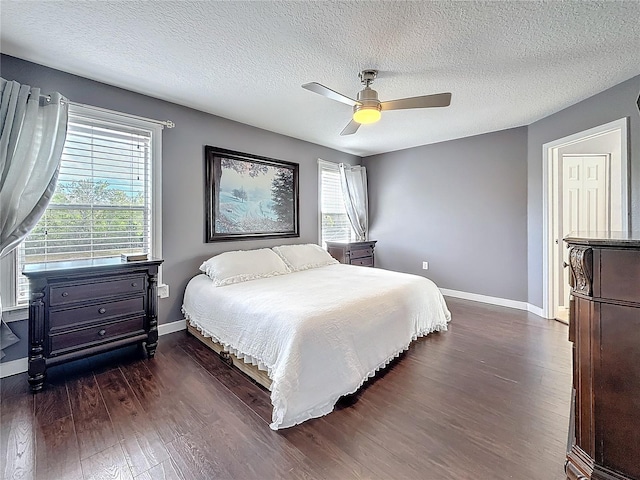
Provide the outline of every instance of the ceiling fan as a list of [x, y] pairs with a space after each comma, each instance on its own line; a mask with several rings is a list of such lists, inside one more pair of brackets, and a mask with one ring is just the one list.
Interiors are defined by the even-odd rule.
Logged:
[[406, 98], [382, 102], [378, 98], [378, 93], [369, 87], [377, 76], [378, 70], [367, 69], [359, 73], [359, 77], [364, 87], [357, 95], [357, 101], [316, 82], [307, 83], [302, 85], [303, 88], [331, 99], [344, 103], [353, 107], [353, 118], [342, 131], [340, 135], [350, 135], [355, 133], [362, 124], [373, 123], [379, 120], [381, 116], [381, 111], [418, 108], [446, 107], [450, 105], [451, 99], [451, 93], [443, 93]]

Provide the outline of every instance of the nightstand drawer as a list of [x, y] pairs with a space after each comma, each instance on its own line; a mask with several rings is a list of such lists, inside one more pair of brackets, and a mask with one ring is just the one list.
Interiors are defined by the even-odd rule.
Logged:
[[105, 302], [88, 306], [55, 311], [50, 311], [49, 316], [49, 328], [52, 330], [57, 329], [82, 322], [103, 321], [116, 316], [141, 313], [145, 312], [145, 296], [144, 296], [109, 302]]
[[93, 326], [86, 328], [53, 335], [50, 336], [50, 347], [51, 355], [56, 355], [72, 349], [84, 347], [93, 344], [107, 342], [120, 338], [144, 333], [144, 316], [140, 316], [133, 318], [129, 318], [118, 322]]
[[364, 241], [360, 242], [326, 242], [328, 253], [341, 263], [362, 266], [374, 267], [374, 252], [376, 241]]
[[352, 260], [355, 259], [367, 257], [372, 257], [373, 255], [373, 250], [370, 246], [366, 248], [352, 248], [350, 251], [350, 257]]
[[118, 295], [127, 294], [144, 293], [145, 285], [145, 275], [135, 276], [128, 276], [108, 277], [104, 280], [97, 281], [94, 279], [87, 283], [83, 283], [62, 285], [55, 285], [50, 288], [50, 302], [51, 306], [55, 306], [113, 296]]
[[374, 262], [373, 263], [373, 258], [374, 257], [371, 256], [363, 258], [358, 258], [354, 259], [352, 258], [350, 263], [351, 265], [362, 266], [372, 267]]

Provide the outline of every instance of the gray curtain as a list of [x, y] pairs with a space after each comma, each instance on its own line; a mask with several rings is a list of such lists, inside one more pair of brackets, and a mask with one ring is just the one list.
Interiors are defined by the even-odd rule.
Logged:
[[[54, 192], [67, 129], [67, 101], [60, 93], [54, 93], [45, 97], [40, 95], [40, 89], [31, 87], [0, 78], [0, 256], [4, 256], [11, 251], [24, 239], [37, 223], [44, 212]], [[3, 349], [18, 341], [3, 321], [0, 330], [2, 334], [0, 345]]]
[[365, 241], [368, 237], [368, 203], [367, 184], [366, 169], [362, 166], [352, 166], [341, 163], [339, 166], [341, 185], [347, 215], [355, 233], [357, 241]]

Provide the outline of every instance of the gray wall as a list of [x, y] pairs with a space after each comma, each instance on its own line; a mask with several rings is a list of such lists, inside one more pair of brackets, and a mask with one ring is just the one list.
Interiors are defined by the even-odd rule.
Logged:
[[[376, 240], [376, 264], [384, 268], [427, 276], [436, 282], [439, 287], [521, 301], [527, 300], [527, 127], [502, 131], [363, 158], [368, 173], [370, 207], [371, 239]], [[422, 270], [423, 260], [429, 261], [429, 271]]]
[[[542, 305], [542, 144], [624, 117], [630, 117], [631, 212], [633, 226], [640, 231], [640, 188], [634, 188], [640, 175], [640, 118], [636, 104], [640, 88], [639, 76], [528, 126], [369, 157], [362, 161], [368, 169], [371, 216], [371, 238], [377, 240], [376, 261], [381, 267], [429, 276], [441, 287]], [[171, 298], [160, 300], [160, 323], [181, 319], [180, 307], [183, 290], [203, 259], [226, 250], [255, 248], [283, 243], [317, 242], [317, 158], [335, 162], [360, 163], [358, 157], [259, 129], [163, 101], [2, 55], [0, 59], [0, 73], [4, 78], [40, 87], [45, 91], [59, 91], [74, 101], [153, 118], [174, 120], [177, 128], [163, 130], [163, 236], [164, 280], [171, 288]], [[300, 163], [301, 238], [294, 239], [205, 244], [204, 235], [203, 147], [207, 144]], [[428, 272], [420, 269], [424, 259], [431, 264]], [[26, 346], [11, 347], [26, 353]]]
[[532, 124], [528, 128], [528, 177], [527, 184], [528, 188], [527, 209], [528, 235], [528, 302], [542, 308], [543, 290], [542, 276], [543, 254], [543, 192], [542, 188], [543, 160], [543, 144], [625, 117], [629, 117], [629, 133], [631, 221], [632, 230], [640, 230], [640, 185], [637, 180], [640, 176], [640, 118], [636, 104], [640, 89], [640, 75]]
[[[169, 119], [175, 122], [176, 128], [163, 130], [163, 182], [162, 204], [164, 275], [163, 281], [170, 285], [170, 298], [160, 300], [160, 324], [182, 319], [180, 308], [185, 287], [204, 259], [227, 250], [267, 247], [285, 243], [318, 243], [318, 203], [317, 158], [332, 162], [360, 163], [359, 157], [242, 124], [167, 102], [48, 68], [3, 54], [0, 58], [0, 71], [3, 78], [42, 88], [43, 92], [58, 91], [73, 101], [156, 119]], [[209, 145], [300, 163], [300, 238], [231, 242], [205, 243], [204, 238], [204, 145]]]

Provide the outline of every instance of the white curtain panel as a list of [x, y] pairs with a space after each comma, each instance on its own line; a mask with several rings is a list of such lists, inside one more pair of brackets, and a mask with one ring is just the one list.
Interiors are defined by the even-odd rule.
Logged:
[[1, 103], [0, 101], [0, 255], [5, 255], [19, 244], [37, 223], [44, 212], [54, 192], [67, 128], [67, 101], [58, 93], [51, 94], [48, 101], [40, 96], [40, 89], [27, 86], [0, 78]]
[[356, 234], [356, 241], [363, 241], [367, 240], [368, 234], [368, 202], [367, 185], [366, 168], [362, 166], [353, 166], [342, 163], [339, 166], [341, 185], [347, 215], [354, 231]]
[[[41, 98], [39, 88], [33, 88], [0, 78], [0, 257], [10, 252], [22, 241], [35, 226], [45, 210], [54, 192], [67, 129], [67, 100], [58, 93]], [[15, 343], [19, 340], [3, 321], [0, 325], [0, 358], [5, 355], [1, 350]], [[0, 320], [2, 302], [0, 298]]]

